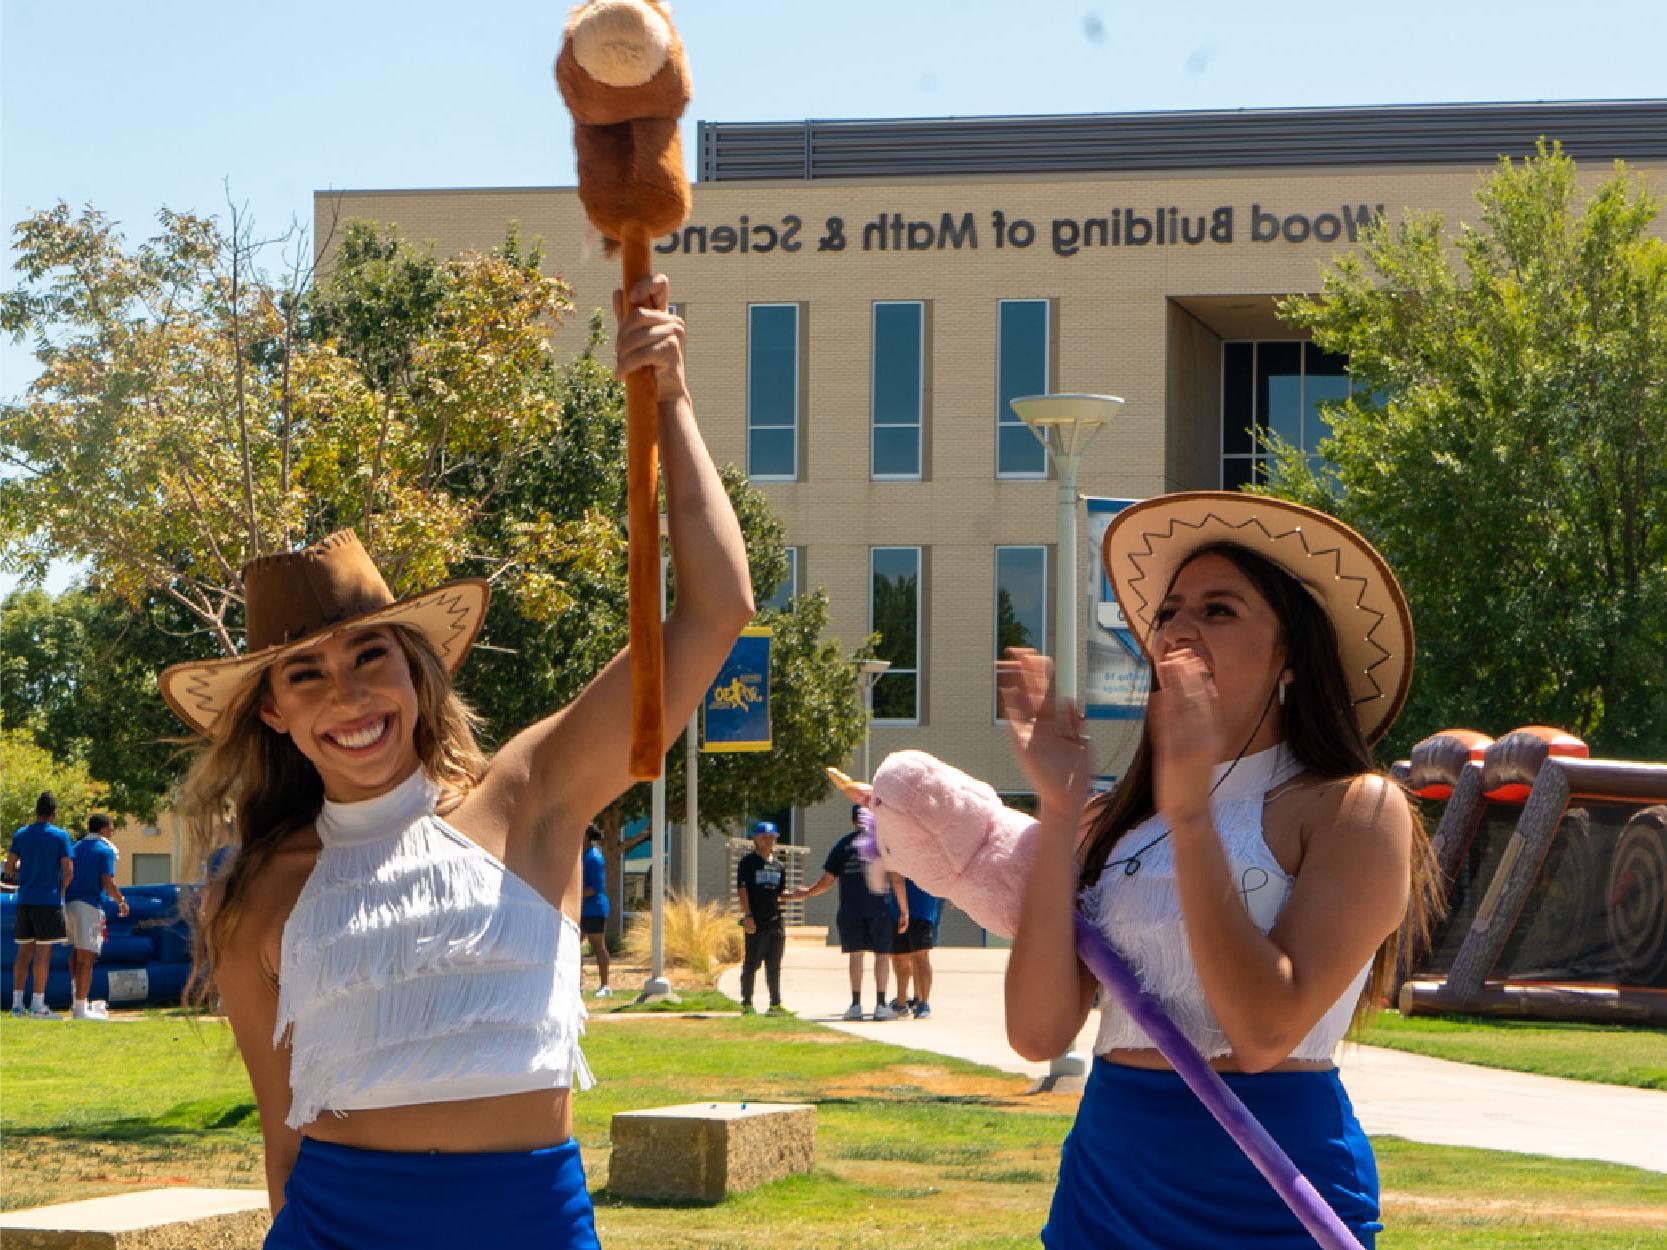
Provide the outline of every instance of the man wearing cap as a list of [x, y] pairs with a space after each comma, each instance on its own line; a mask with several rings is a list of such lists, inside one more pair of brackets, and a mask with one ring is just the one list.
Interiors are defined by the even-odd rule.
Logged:
[[65, 918], [71, 945], [72, 1017], [76, 1019], [107, 1019], [106, 1003], [89, 1001], [93, 967], [104, 942], [105, 918], [102, 906], [106, 893], [117, 902], [120, 916], [126, 917], [129, 909], [114, 876], [119, 854], [106, 835], [112, 824], [108, 816], [96, 813], [89, 818], [87, 832], [76, 842], [72, 855], [72, 878], [65, 893]]
[[[823, 875], [813, 884], [787, 894], [789, 901], [818, 896], [839, 882], [839, 898], [836, 924], [842, 951], [848, 954], [851, 1000], [843, 1018], [856, 1021], [863, 1018], [861, 999], [864, 953], [873, 952], [876, 998], [873, 1020], [897, 1019], [898, 1011], [886, 1002], [895, 922], [887, 906], [892, 895], [877, 894], [869, 889], [865, 864], [855, 844], [861, 830], [856, 821], [863, 808], [855, 803], [851, 809], [852, 830], [836, 842], [824, 860]], [[907, 912], [901, 877], [888, 873], [895, 902]]]
[[745, 931], [741, 989], [743, 1014], [754, 1013], [752, 1001], [756, 973], [760, 963], [764, 964], [770, 1001], [769, 1015], [787, 1015], [781, 1000], [780, 972], [785, 946], [785, 924], [781, 904], [785, 883], [785, 864], [773, 856], [779, 832], [771, 821], [758, 821], [750, 831], [755, 850], [743, 857], [737, 868], [737, 898]]
[[[72, 877], [72, 848], [68, 832], [52, 823], [57, 813], [57, 801], [51, 792], [42, 792], [37, 801], [34, 821], [14, 831], [5, 865], [17, 875], [16, 938], [18, 949], [13, 971], [12, 1015], [56, 1019], [44, 999], [52, 945], [65, 941], [64, 892]], [[34, 994], [26, 1013], [23, 992], [32, 966]]]

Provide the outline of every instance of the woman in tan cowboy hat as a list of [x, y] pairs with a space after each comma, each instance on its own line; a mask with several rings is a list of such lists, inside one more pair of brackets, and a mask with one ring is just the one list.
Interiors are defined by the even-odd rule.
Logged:
[[[580, 855], [588, 820], [630, 784], [630, 650], [614, 658], [572, 704], [516, 735], [490, 761], [476, 748], [470, 715], [451, 685], [486, 612], [486, 585], [465, 580], [397, 603], [352, 533], [340, 533], [302, 551], [261, 558], [245, 569], [248, 654], [234, 659], [173, 667], [160, 680], [170, 704], [208, 740], [185, 785], [184, 814], [199, 834], [214, 829], [230, 806], [240, 847], [211, 887], [200, 931], [199, 968], [208, 968], [238, 1039], [260, 1110], [274, 1223], [267, 1247], [596, 1246], [593, 1219], [572, 1129], [570, 1086], [589, 1080], [578, 1043], [585, 1013], [579, 998]], [[667, 313], [667, 284], [657, 276], [635, 294], [649, 303], [620, 322], [618, 370], [655, 369], [677, 601], [664, 629], [666, 735], [682, 727], [753, 610], [742, 534], [697, 429], [684, 381], [682, 321]]]
[[[1071, 911], [1080, 906], [1368, 1250], [1379, 1228], [1375, 1163], [1331, 1061], [1334, 1047], [1392, 975], [1396, 937], [1410, 914], [1415, 933], [1429, 921], [1429, 845], [1403, 791], [1374, 767], [1370, 747], [1389, 727], [1407, 694], [1414, 641], [1405, 601], [1389, 568], [1360, 535], [1315, 510], [1234, 492], [1192, 492], [1149, 499], [1119, 514], [1104, 539], [1104, 567], [1155, 672], [1143, 737], [1127, 775], [1109, 796], [1087, 800], [1092, 761], [1075, 708], [1054, 699], [1047, 661], [1027, 653], [1002, 664], [1002, 695], [1021, 761], [1040, 799], [1042, 837], [1007, 975], [1007, 1031], [1017, 1051], [1035, 1059], [1061, 1053], [1085, 1023], [1096, 984], [1075, 957]], [[1044, 1244], [1150, 1250], [1247, 1244], [1281, 1250], [1313, 1245], [1307, 1232], [1124, 1012], [1103, 1005], [1093, 1070], [1065, 1151]]]

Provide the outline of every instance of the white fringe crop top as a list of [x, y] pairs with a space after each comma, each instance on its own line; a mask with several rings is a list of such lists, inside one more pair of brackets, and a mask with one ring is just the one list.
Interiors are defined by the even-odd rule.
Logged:
[[[1103, 933], [1183, 1033], [1207, 1059], [1230, 1054], [1232, 1047], [1205, 999], [1184, 927], [1171, 844], [1160, 814], [1130, 829], [1119, 841], [1099, 879], [1079, 895], [1083, 915]], [[1236, 766], [1218, 765], [1213, 775], [1212, 818], [1250, 918], [1264, 934], [1272, 928], [1293, 884], [1262, 837], [1262, 816], [1266, 794], [1304, 770], [1283, 744], [1241, 759]], [[1369, 963], [1288, 1057], [1325, 1062], [1346, 1032], [1370, 968]], [[1142, 1029], [1108, 996], [1104, 996], [1095, 1054], [1153, 1046]], [[1128, 860], [1138, 854], [1139, 868], [1130, 873]]]
[[276, 1043], [291, 1045], [291, 1109], [285, 1123], [297, 1130], [323, 1113], [461, 1100], [594, 1083], [578, 1046], [586, 1014], [580, 997], [579, 934], [575, 923], [489, 853], [435, 814], [439, 787], [419, 770], [389, 793], [358, 803], [325, 802], [315, 825], [323, 847], [283, 929]]

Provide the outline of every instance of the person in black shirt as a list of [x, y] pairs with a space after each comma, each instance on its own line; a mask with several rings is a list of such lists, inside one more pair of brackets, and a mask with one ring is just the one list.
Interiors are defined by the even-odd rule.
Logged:
[[787, 1015], [781, 1000], [780, 971], [785, 945], [785, 925], [781, 906], [786, 876], [785, 863], [773, 856], [779, 832], [770, 821], [760, 821], [751, 829], [754, 851], [741, 858], [737, 871], [737, 896], [745, 931], [741, 989], [743, 1014], [754, 1014], [752, 1000], [757, 968], [763, 962], [770, 999], [769, 1015]]
[[[839, 901], [836, 922], [842, 950], [848, 955], [852, 1003], [843, 1016], [848, 1020], [862, 1020], [861, 994], [864, 952], [873, 952], [876, 999], [873, 1020], [897, 1019], [898, 1012], [886, 1002], [893, 936], [897, 926], [887, 906], [886, 895], [873, 893], [869, 888], [863, 860], [854, 843], [861, 832], [856, 821], [862, 807], [854, 804], [851, 810], [853, 830], [838, 840], [828, 853], [821, 878], [811, 886], [789, 892], [785, 897], [791, 901], [817, 896], [839, 883]], [[906, 929], [908, 909], [901, 876], [888, 874], [892, 890], [901, 908]]]

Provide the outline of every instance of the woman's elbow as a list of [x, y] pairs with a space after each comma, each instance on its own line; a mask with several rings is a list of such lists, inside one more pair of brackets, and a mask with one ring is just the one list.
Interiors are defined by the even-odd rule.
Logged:
[[1247, 1074], [1256, 1074], [1268, 1071], [1289, 1059], [1299, 1039], [1288, 1035], [1284, 1030], [1272, 1030], [1250, 1037], [1229, 1038], [1233, 1044], [1233, 1058], [1239, 1070]]
[[1010, 1012], [1006, 1023], [1009, 1046], [1023, 1059], [1033, 1062], [1050, 1060], [1063, 1053], [1074, 1040], [1074, 1033], [1063, 1026], [1031, 1018], [1018, 1019]]

